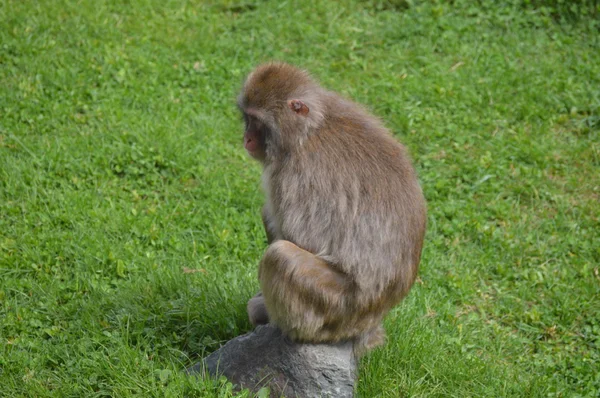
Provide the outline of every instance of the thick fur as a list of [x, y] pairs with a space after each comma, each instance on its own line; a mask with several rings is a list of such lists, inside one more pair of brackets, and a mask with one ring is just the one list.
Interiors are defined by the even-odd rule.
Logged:
[[[275, 63], [261, 66], [249, 75], [239, 98], [239, 107], [268, 125], [263, 172], [263, 186], [266, 196], [263, 219], [271, 243], [260, 264], [259, 277], [268, 317], [293, 339], [310, 342], [331, 342], [353, 338], [357, 344], [357, 352], [361, 353], [383, 342], [384, 335], [381, 323], [384, 315], [406, 295], [414, 282], [420, 261], [426, 222], [425, 201], [415, 173], [405, 148], [394, 139], [378, 120], [358, 105], [320, 87], [305, 72], [286, 64]], [[297, 114], [286, 105], [290, 99], [299, 99], [309, 107], [308, 115]]]

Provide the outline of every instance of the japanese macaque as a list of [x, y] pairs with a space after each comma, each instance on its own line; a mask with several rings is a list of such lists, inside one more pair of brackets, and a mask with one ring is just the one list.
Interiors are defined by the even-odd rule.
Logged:
[[426, 223], [426, 207], [423, 195], [406, 149], [394, 139], [381, 122], [358, 105], [321, 87], [306, 72], [285, 63], [270, 63], [257, 67], [247, 78], [237, 102], [245, 120], [244, 146], [249, 155], [263, 164], [262, 184], [266, 199], [262, 215], [269, 245], [259, 265], [260, 292], [248, 302], [248, 316], [253, 325], [272, 322], [294, 341], [318, 343], [352, 340], [358, 356], [385, 342], [385, 335], [382, 324], [385, 314], [407, 294], [415, 280], [421, 255]]

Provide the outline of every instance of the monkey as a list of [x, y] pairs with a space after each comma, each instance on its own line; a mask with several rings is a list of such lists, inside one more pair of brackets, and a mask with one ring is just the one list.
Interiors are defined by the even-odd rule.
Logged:
[[406, 296], [415, 281], [420, 261], [426, 227], [426, 205], [424, 196], [407, 149], [393, 137], [380, 120], [356, 103], [322, 87], [308, 72], [286, 63], [272, 62], [256, 67], [246, 78], [237, 102], [245, 124], [244, 146], [249, 156], [262, 164], [262, 187], [266, 197], [262, 214], [268, 245], [259, 263], [258, 276], [261, 291], [248, 302], [247, 309], [250, 322], [255, 326], [271, 322], [293, 341], [304, 343], [333, 343], [352, 340], [356, 355], [361, 356], [385, 342], [383, 320], [386, 314]]

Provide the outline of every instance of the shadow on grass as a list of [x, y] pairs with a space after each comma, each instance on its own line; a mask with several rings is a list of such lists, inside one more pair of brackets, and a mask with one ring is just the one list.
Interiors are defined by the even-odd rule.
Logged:
[[140, 279], [120, 282], [115, 290], [94, 293], [94, 307], [91, 314], [103, 328], [103, 333], [120, 338], [128, 346], [166, 358], [170, 357], [184, 363], [189, 363], [214, 351], [227, 341], [252, 329], [247, 319], [245, 305], [250, 296], [250, 289], [225, 280], [215, 281], [204, 278], [161, 271]]

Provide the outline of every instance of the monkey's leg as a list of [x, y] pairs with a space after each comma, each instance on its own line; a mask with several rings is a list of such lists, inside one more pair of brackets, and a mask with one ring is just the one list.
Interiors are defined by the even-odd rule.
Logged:
[[265, 324], [269, 323], [269, 318], [265, 304], [264, 298], [261, 292], [259, 292], [252, 298], [248, 302], [247, 307], [247, 311], [249, 319], [253, 326]]
[[333, 268], [324, 260], [286, 240], [278, 240], [269, 246], [261, 262], [259, 270], [259, 279], [270, 319], [290, 337], [295, 340], [315, 342], [326, 341], [335, 341], [354, 337], [360, 334], [363, 330], [356, 330], [351, 323], [353, 290], [351, 281], [343, 274]]

